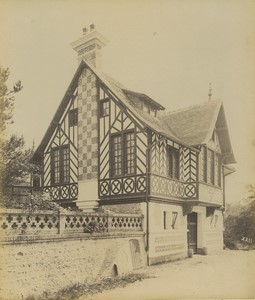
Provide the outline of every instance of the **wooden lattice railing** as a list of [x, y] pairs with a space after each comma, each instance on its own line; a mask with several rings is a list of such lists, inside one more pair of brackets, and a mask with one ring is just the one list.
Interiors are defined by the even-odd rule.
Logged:
[[126, 233], [143, 231], [143, 216], [141, 215], [102, 213], [69, 212], [39, 211], [26, 211], [18, 209], [8, 209], [0, 212], [0, 235], [5, 241], [12, 240], [23, 240], [21, 239], [30, 240], [39, 239], [45, 235], [48, 239], [51, 235], [54, 236], [59, 235], [63, 236], [77, 233], [80, 234], [105, 234], [113, 232]]
[[173, 197], [179, 199], [198, 199], [198, 183], [196, 182], [185, 182], [177, 180], [167, 177], [159, 175], [154, 174], [150, 174], [150, 195], [168, 197]]
[[99, 180], [99, 194], [101, 198], [110, 196], [112, 197], [117, 196], [127, 196], [136, 194], [145, 194], [146, 192], [146, 174], [138, 174], [136, 175], [129, 175], [115, 178], [111, 178], [103, 179]]

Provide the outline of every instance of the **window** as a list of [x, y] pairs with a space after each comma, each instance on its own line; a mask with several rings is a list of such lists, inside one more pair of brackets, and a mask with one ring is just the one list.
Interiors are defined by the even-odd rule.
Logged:
[[111, 164], [112, 170], [112, 176], [120, 176], [122, 173], [122, 142], [121, 135], [116, 135], [112, 136], [112, 154], [111, 152], [112, 160]]
[[205, 182], [216, 186], [221, 187], [221, 156], [220, 154], [209, 149], [205, 147], [201, 147], [200, 158], [200, 181]]
[[201, 181], [206, 182], [207, 180], [207, 167], [206, 160], [207, 162], [206, 148], [204, 147], [201, 148], [200, 157], [201, 158], [200, 161], [201, 170], [200, 177]]
[[168, 147], [167, 151], [168, 153], [168, 176], [175, 179], [179, 179], [179, 151], [176, 149], [172, 147]]
[[126, 151], [125, 159], [126, 169], [125, 167], [126, 174], [134, 174], [135, 172], [135, 137], [134, 132], [129, 132], [131, 133], [125, 133], [125, 153]]
[[54, 185], [68, 183], [70, 179], [70, 170], [69, 163], [70, 165], [69, 157], [70, 155], [68, 146], [64, 146], [57, 148], [53, 148], [51, 154], [51, 184]]
[[208, 183], [213, 184], [214, 184], [214, 153], [213, 151], [208, 149], [207, 154], [208, 152], [208, 176], [207, 180], [208, 178]]
[[107, 99], [108, 100], [104, 100], [100, 102], [100, 117], [105, 117], [109, 115], [109, 100]]
[[70, 127], [77, 126], [78, 122], [78, 109], [72, 109], [71, 111], [70, 109], [69, 116], [69, 125]]
[[135, 142], [135, 136], [134, 132], [125, 132], [127, 133], [120, 134], [116, 134], [112, 135], [111, 140], [111, 172], [112, 176], [119, 176], [123, 175], [134, 174], [135, 172], [136, 163]]
[[215, 183], [219, 188], [221, 185], [221, 169], [220, 158], [219, 154], [215, 154]]
[[144, 112], [150, 113], [150, 106], [145, 102], [143, 102], [143, 111], [146, 111]]

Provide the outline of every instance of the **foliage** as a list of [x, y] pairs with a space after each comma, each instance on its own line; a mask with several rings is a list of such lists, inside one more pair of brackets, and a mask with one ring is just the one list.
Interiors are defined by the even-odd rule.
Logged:
[[124, 287], [128, 285], [137, 281], [141, 281], [147, 278], [150, 278], [151, 276], [143, 274], [128, 274], [121, 277], [117, 277], [102, 279], [101, 281], [93, 283], [88, 283], [78, 284], [80, 283], [73, 284], [67, 287], [62, 289], [55, 293], [45, 291], [42, 296], [37, 297], [32, 295], [26, 298], [26, 300], [62, 300], [77, 299], [82, 296], [91, 295], [104, 292], [104, 291], [116, 288]]
[[2, 204], [4, 208], [19, 209], [21, 209], [27, 212], [33, 213], [39, 210], [52, 210], [53, 212], [57, 212], [61, 210], [63, 210], [63, 208], [56, 203], [52, 201], [48, 195], [39, 191], [38, 192], [37, 194], [32, 194], [28, 192], [25, 195], [21, 200], [17, 195], [11, 194], [8, 196], [4, 196], [4, 200]]
[[25, 149], [25, 142], [23, 137], [19, 137], [13, 134], [9, 139], [3, 142], [3, 146], [1, 150], [2, 151], [1, 160], [1, 167], [4, 171], [3, 175], [2, 182], [4, 186], [8, 186], [15, 185], [19, 183], [23, 180], [25, 176], [31, 173], [38, 173], [40, 170], [40, 166], [34, 164], [30, 161], [33, 154], [33, 149]]
[[101, 233], [105, 231], [105, 228], [103, 224], [104, 223], [98, 222], [95, 220], [91, 220], [93, 221], [90, 221], [84, 230], [85, 233], [91, 233], [89, 234], [97, 233]]
[[6, 83], [9, 77], [10, 73], [8, 68], [6, 69], [0, 66], [0, 134], [2, 135], [5, 129], [6, 129], [6, 125], [10, 123], [13, 123], [12, 116], [12, 112], [14, 108], [14, 94], [19, 92], [23, 87], [22, 86], [21, 81], [16, 82], [13, 86], [12, 89], [8, 89]]
[[[255, 247], [255, 189], [253, 186], [249, 186], [249, 196], [245, 199], [236, 204], [228, 205], [226, 213], [224, 223], [225, 229], [224, 234], [224, 238], [225, 244], [228, 248], [235, 249], [249, 249]], [[252, 239], [252, 244], [244, 240], [244, 238]]]
[[[5, 133], [7, 125], [13, 123], [12, 112], [13, 112], [15, 100], [14, 95], [22, 89], [21, 81], [16, 82], [10, 90], [7, 86], [7, 83], [10, 73], [8, 68], [6, 69], [0, 66], [0, 185], [0, 193], [1, 199], [4, 198], [4, 202], [7, 206], [14, 205], [14, 199], [12, 199], [7, 187], [10, 186], [20, 184], [30, 173], [38, 174], [40, 171], [40, 166], [32, 164], [30, 160], [33, 154], [34, 149], [25, 149], [25, 143], [24, 138], [13, 135], [7, 138]], [[13, 202], [8, 204], [9, 201]]]

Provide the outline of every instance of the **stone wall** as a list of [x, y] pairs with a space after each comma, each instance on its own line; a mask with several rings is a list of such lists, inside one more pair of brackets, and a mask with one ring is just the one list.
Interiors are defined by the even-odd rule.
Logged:
[[33, 294], [41, 294], [48, 290], [54, 291], [75, 283], [80, 283], [113, 275], [113, 267], [118, 268], [118, 275], [146, 265], [143, 225], [143, 216], [135, 214], [93, 213], [75, 212], [33, 211], [14, 209], [4, 209], [0, 213], [0, 299], [21, 299]]
[[83, 238], [73, 238], [58, 240], [51, 240], [36, 242], [19, 242], [0, 245], [1, 265], [1, 281], [0, 299], [22, 299], [32, 294], [41, 294], [46, 291], [55, 291], [64, 287], [77, 283], [89, 282], [96, 278], [97, 279], [105, 277], [113, 276], [113, 266], [116, 265], [118, 270], [119, 275], [130, 271], [139, 266], [134, 264], [132, 259], [134, 254], [131, 245], [132, 241], [137, 240], [139, 244], [140, 254], [140, 266], [146, 266], [146, 258], [144, 248], [144, 233], [138, 233], [129, 235], [119, 235], [117, 234], [106, 237], [94, 236]]

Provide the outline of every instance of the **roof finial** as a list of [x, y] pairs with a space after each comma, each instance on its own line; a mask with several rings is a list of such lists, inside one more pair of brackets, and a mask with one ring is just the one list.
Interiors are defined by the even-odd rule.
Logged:
[[208, 100], [211, 100], [212, 94], [212, 90], [211, 83], [209, 83], [209, 89]]

